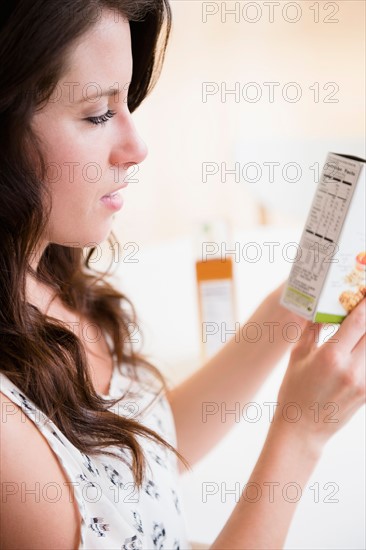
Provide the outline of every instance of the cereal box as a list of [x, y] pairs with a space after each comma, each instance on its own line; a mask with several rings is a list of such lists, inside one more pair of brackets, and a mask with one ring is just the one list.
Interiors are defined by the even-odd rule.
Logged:
[[298, 247], [297, 255], [281, 298], [282, 305], [309, 320], [321, 323], [341, 323], [348, 314], [366, 294], [366, 221], [365, 217], [366, 199], [365, 160], [356, 157], [341, 154], [329, 153], [326, 160]]

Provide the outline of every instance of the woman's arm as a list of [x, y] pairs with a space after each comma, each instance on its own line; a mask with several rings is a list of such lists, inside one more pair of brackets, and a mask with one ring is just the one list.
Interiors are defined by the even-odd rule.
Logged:
[[298, 437], [294, 434], [284, 433], [274, 424], [271, 428], [260, 456], [248, 482], [244, 487], [239, 501], [226, 524], [210, 548], [214, 550], [226, 550], [245, 549], [256, 550], [271, 549], [278, 550], [283, 547], [291, 521], [298, 503], [310, 476], [321, 454], [321, 449], [312, 446], [312, 442], [303, 437]]
[[[283, 490], [287, 483], [298, 489], [295, 500], [300, 496], [321, 454], [322, 449], [332, 435], [348, 422], [353, 415], [365, 402], [365, 382], [366, 338], [365, 334], [366, 300], [363, 300], [343, 322], [337, 333], [337, 342], [327, 342], [319, 347], [314, 343], [313, 324], [307, 323], [301, 338], [292, 351], [289, 364], [278, 395], [278, 405], [265, 445], [251, 477], [252, 491], [247, 487], [224, 527], [211, 547], [213, 550], [278, 549], [283, 547], [296, 506], [296, 502], [289, 502], [292, 498]], [[287, 403], [296, 403], [302, 412], [297, 422], [291, 422], [282, 414], [283, 408]], [[329, 420], [328, 403], [335, 405], [336, 416]], [[314, 403], [318, 405], [319, 414], [314, 416]]]
[[[39, 550], [48, 550], [52, 548], [62, 550], [79, 549], [81, 537], [81, 515], [72, 485], [61, 464], [45, 437], [37, 428], [34, 422], [12, 401], [0, 391], [0, 433], [1, 437], [0, 454], [0, 485], [1, 489], [0, 508], [0, 550], [28, 550], [32, 548]], [[51, 484], [57, 491], [57, 500], [51, 500], [46, 488]]]
[[[235, 413], [225, 415], [225, 422], [221, 418], [221, 412], [241, 410], [244, 404], [250, 401], [274, 367], [290, 346], [289, 338], [293, 340], [305, 325], [305, 321], [281, 306], [279, 302], [283, 287], [283, 283], [264, 300], [245, 325], [243, 324], [218, 353], [207, 362], [204, 366], [175, 388], [169, 392], [168, 396], [175, 420], [179, 450], [192, 465], [208, 453], [235, 424], [238, 420]], [[283, 335], [283, 330], [289, 322], [297, 325], [291, 328], [288, 324], [288, 335]], [[253, 329], [262, 336], [254, 343]], [[251, 330], [249, 323], [253, 323]]]

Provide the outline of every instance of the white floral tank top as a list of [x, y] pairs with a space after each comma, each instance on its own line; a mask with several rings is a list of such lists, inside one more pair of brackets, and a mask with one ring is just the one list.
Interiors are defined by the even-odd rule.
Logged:
[[[89, 456], [79, 451], [44, 413], [13, 384], [6, 375], [0, 372], [0, 390], [21, 409], [35, 424], [45, 437], [58, 458], [68, 478], [82, 518], [79, 550], [115, 549], [122, 550], [158, 549], [181, 550], [192, 549], [186, 537], [184, 516], [178, 482], [178, 459], [169, 449], [142, 436], [136, 436], [142, 446], [147, 464], [146, 477], [142, 488], [137, 490], [129, 464], [130, 450], [111, 446], [121, 457], [120, 461], [107, 455]], [[149, 407], [154, 394], [139, 385], [128, 377], [130, 365], [115, 365], [108, 395], [101, 394], [104, 399], [121, 397], [120, 401], [109, 410], [133, 418], [139, 408], [139, 421], [154, 430], [175, 447], [177, 442], [173, 416], [167, 397], [163, 394]], [[121, 398], [128, 387], [129, 393], [127, 397]]]

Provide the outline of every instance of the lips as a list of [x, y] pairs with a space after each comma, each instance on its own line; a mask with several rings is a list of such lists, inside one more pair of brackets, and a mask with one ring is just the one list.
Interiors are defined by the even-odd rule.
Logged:
[[114, 195], [120, 190], [128, 186], [128, 182], [127, 182], [123, 185], [118, 187], [117, 189], [113, 190], [106, 194], [101, 197], [102, 198], [106, 197], [110, 197]]

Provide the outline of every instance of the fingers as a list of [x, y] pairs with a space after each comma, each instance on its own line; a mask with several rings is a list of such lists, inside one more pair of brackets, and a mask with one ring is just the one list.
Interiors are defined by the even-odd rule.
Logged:
[[352, 351], [351, 358], [351, 367], [354, 373], [355, 379], [357, 381], [356, 388], [357, 394], [361, 400], [362, 403], [365, 403], [366, 399], [366, 335], [364, 335], [355, 346]]
[[354, 349], [365, 334], [366, 320], [366, 298], [363, 298], [359, 304], [348, 315], [342, 323], [337, 333], [338, 342], [337, 345], [337, 350], [342, 353], [349, 353]]
[[304, 327], [300, 338], [292, 350], [292, 354], [298, 358], [305, 357], [314, 349], [316, 349], [317, 345], [319, 341], [319, 334], [323, 324], [318, 323], [314, 323], [310, 321], [307, 321]]
[[363, 371], [365, 371], [366, 369], [366, 335], [363, 335], [363, 336], [357, 343], [354, 347], [352, 351], [352, 362], [354, 361], [356, 365], [360, 364]]

